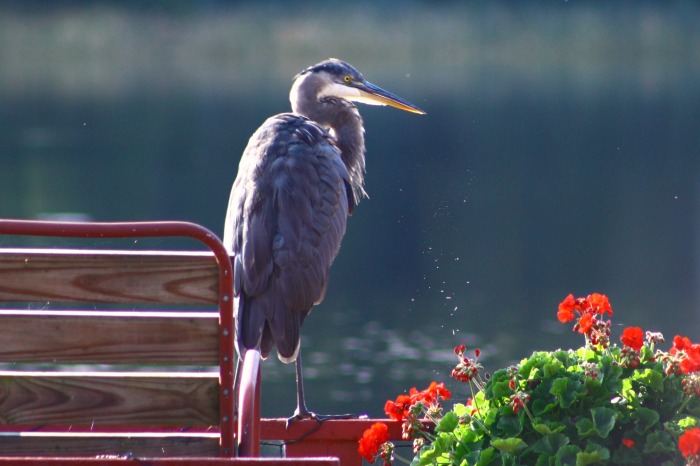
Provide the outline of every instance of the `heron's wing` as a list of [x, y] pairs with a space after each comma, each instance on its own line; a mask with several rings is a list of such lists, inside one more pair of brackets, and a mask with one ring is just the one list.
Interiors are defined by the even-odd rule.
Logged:
[[235, 281], [238, 313], [239, 343], [247, 347], [258, 344], [266, 326], [282, 359], [293, 360], [296, 356], [299, 340], [299, 327], [313, 305], [321, 301], [325, 293], [332, 262], [338, 252], [345, 229], [349, 206], [348, 188], [349, 175], [340, 158], [340, 153], [325, 130], [304, 118], [289, 114], [269, 118], [252, 137], [241, 161], [239, 172], [232, 191], [225, 230], [225, 242], [234, 257]]

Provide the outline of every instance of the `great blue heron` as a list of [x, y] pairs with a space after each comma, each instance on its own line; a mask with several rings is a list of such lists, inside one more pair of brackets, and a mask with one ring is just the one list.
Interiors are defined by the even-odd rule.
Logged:
[[364, 195], [365, 151], [363, 121], [353, 101], [376, 105], [389, 105], [412, 113], [425, 114], [418, 107], [366, 81], [354, 67], [339, 59], [328, 59], [306, 69], [295, 77], [290, 94], [293, 113], [284, 113], [271, 117], [252, 135], [240, 161], [238, 173], [231, 192], [224, 230], [224, 242], [234, 260], [234, 306], [236, 321], [236, 348], [241, 360], [247, 349], [258, 348], [265, 359], [276, 346], [279, 359], [286, 363], [296, 361], [297, 389], [297, 408], [290, 420], [314, 416], [305, 406], [300, 352], [300, 326], [313, 306], [321, 302], [326, 291], [331, 265], [339, 250], [346, 228], [346, 220]]

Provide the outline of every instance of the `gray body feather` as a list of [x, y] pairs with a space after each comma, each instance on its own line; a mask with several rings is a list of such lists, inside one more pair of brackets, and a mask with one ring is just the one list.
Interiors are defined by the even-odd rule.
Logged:
[[346, 227], [346, 221], [355, 204], [350, 175], [341, 157], [341, 151], [326, 129], [302, 116], [293, 114], [282, 114], [270, 118], [253, 134], [240, 162], [238, 174], [231, 193], [223, 239], [234, 260], [234, 307], [236, 316], [237, 350], [242, 355], [245, 349], [259, 347], [264, 358], [276, 346], [280, 359], [289, 363], [296, 358], [299, 346], [301, 325], [313, 306], [323, 299], [327, 287], [331, 265], [338, 252]]

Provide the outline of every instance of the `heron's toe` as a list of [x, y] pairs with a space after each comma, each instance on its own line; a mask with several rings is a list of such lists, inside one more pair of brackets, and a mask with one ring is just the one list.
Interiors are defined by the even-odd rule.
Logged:
[[300, 420], [307, 419], [318, 419], [316, 414], [306, 409], [301, 409], [297, 408], [292, 416], [287, 419], [286, 423], [286, 427], [288, 430], [292, 423]]

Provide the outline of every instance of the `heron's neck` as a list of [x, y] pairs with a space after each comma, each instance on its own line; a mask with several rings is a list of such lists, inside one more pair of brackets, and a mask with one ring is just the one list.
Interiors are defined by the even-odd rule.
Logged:
[[341, 157], [350, 175], [350, 180], [356, 202], [366, 195], [364, 188], [365, 164], [365, 147], [363, 121], [357, 109], [351, 102], [339, 99], [332, 104], [335, 108], [333, 121], [329, 121], [327, 125], [331, 131], [341, 152]]
[[302, 115], [330, 130], [341, 152], [341, 158], [349, 173], [354, 196], [356, 202], [366, 195], [364, 188], [365, 162], [365, 148], [363, 122], [358, 110], [351, 101], [340, 98], [327, 96], [320, 99], [319, 92], [323, 85], [318, 76], [311, 73], [299, 76], [295, 81], [290, 92], [290, 101], [294, 112]]
[[296, 82], [291, 94], [292, 107], [294, 112], [302, 115], [330, 130], [341, 153], [341, 158], [350, 175], [350, 182], [352, 186], [355, 202], [359, 202], [361, 198], [366, 196], [364, 189], [365, 161], [365, 148], [363, 122], [358, 110], [352, 102], [343, 99], [328, 97], [318, 101], [317, 96], [310, 92], [306, 86], [298, 86]]

